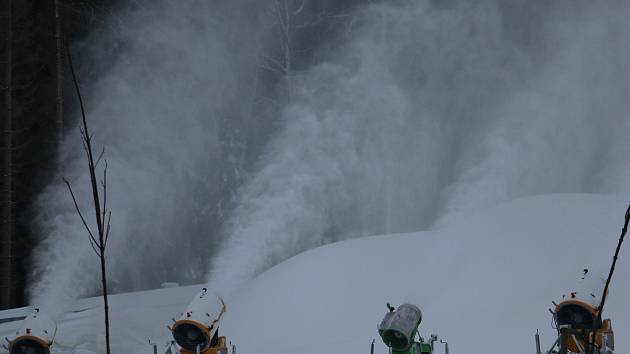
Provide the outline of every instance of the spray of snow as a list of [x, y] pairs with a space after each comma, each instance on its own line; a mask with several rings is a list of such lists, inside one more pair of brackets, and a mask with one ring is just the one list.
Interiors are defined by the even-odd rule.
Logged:
[[240, 192], [238, 206], [224, 232], [228, 236], [220, 253], [212, 260], [210, 284], [229, 292], [280, 261], [319, 244], [363, 235], [420, 230], [445, 225], [464, 214], [521, 196], [559, 192], [598, 192], [629, 191], [624, 179], [630, 171], [630, 160], [624, 136], [630, 133], [629, 104], [622, 94], [628, 90], [630, 72], [624, 64], [630, 57], [629, 47], [618, 39], [630, 28], [613, 10], [583, 6], [571, 9], [516, 3], [509, 5], [485, 2], [432, 5], [425, 1], [371, 6], [356, 14], [359, 24], [333, 55], [301, 75], [292, 103], [284, 110], [284, 127], [267, 148], [262, 169]]
[[[282, 107], [278, 125], [258, 121], [251, 111], [251, 101], [269, 98], [255, 90], [261, 39], [270, 28], [259, 1], [145, 1], [146, 7], [127, 13], [114, 43], [121, 45], [116, 61], [86, 90], [88, 113], [98, 145], [106, 145], [109, 164], [109, 202], [114, 214], [108, 266], [114, 291], [152, 287], [168, 279], [186, 283], [206, 279], [218, 290], [229, 292], [275, 264], [302, 251], [324, 243], [366, 235], [427, 229], [450, 223], [455, 217], [521, 196], [557, 192], [626, 192], [630, 150], [624, 139], [630, 133], [629, 102], [623, 95], [630, 89], [630, 53], [626, 39], [630, 26], [621, 15], [628, 6], [625, 2], [598, 7], [587, 2], [565, 6], [561, 3], [413, 1], [377, 3], [372, 1], [343, 14], [346, 32], [320, 48], [312, 64], [291, 76], [291, 101]], [[64, 185], [55, 182], [40, 197], [36, 227], [43, 237], [35, 256], [31, 301], [57, 308], [66, 299], [92, 292], [99, 287], [97, 264]], [[224, 224], [208, 219], [222, 202], [221, 180], [233, 166], [225, 162], [220, 135], [226, 116], [240, 122], [231, 128], [273, 131], [273, 138], [257, 156], [252, 176], [241, 185]], [[70, 133], [63, 149], [64, 173], [74, 185], [84, 210], [89, 210], [88, 179], [77, 132]]]
[[[113, 292], [160, 286], [161, 282], [171, 280], [187, 283], [202, 281], [214, 244], [208, 233], [220, 197], [227, 156], [219, 136], [227, 121], [240, 119], [249, 106], [239, 98], [249, 95], [258, 43], [256, 2], [207, 2], [139, 1], [136, 8], [122, 11], [111, 20], [116, 31], [101, 39], [101, 43], [73, 47], [77, 58], [85, 58], [85, 50], [91, 49], [99, 60], [106, 61], [109, 54], [116, 60], [99, 65], [109, 67], [93, 82], [89, 82], [90, 72], [82, 72], [79, 77], [86, 97], [87, 116], [97, 149], [106, 146], [105, 157], [108, 161], [108, 206], [113, 211], [111, 236], [108, 247], [108, 268]], [[98, 262], [89, 245], [87, 235], [75, 210], [68, 191], [59, 178], [39, 198], [37, 228], [43, 238], [35, 254], [33, 282], [30, 290], [32, 302], [61, 311], [65, 300], [92, 293], [101, 287]], [[62, 150], [63, 174], [72, 184], [84, 214], [89, 221], [93, 219], [88, 171], [77, 130], [68, 134]]]
[[[376, 326], [386, 311], [386, 302], [396, 306], [407, 302], [418, 305], [424, 314], [419, 333], [426, 339], [433, 333], [448, 341], [452, 350], [466, 349], [466, 354], [488, 353], [488, 347], [469, 343], [492, 343], [493, 352], [522, 354], [531, 353], [534, 346], [534, 333], [539, 329], [543, 348], [548, 348], [557, 337], [547, 309], [566, 292], [602, 294], [600, 274], [607, 274], [612, 251], [615, 247], [627, 199], [593, 194], [549, 194], [514, 200], [462, 218], [438, 230], [368, 237], [329, 244], [300, 254], [265, 272], [246, 284], [236, 296], [228, 300], [228, 311], [219, 332], [236, 345], [239, 353], [283, 354], [288, 353], [330, 354], [369, 353], [370, 341], [375, 338], [375, 353], [386, 354], [388, 350], [378, 336]], [[173, 337], [165, 326], [181, 314], [201, 286], [188, 286], [113, 295], [109, 300], [113, 353], [145, 354], [152, 351], [147, 338], [163, 353], [163, 345]], [[68, 354], [104, 353], [103, 323], [100, 297], [77, 300], [60, 321], [55, 341], [55, 349]], [[630, 278], [623, 273], [630, 265], [627, 249], [622, 249], [604, 312], [605, 318], [611, 318], [619, 351], [630, 346], [630, 337], [621, 334], [630, 332], [627, 298], [630, 291]], [[22, 323], [15, 321], [0, 324], [0, 338], [11, 338]], [[18, 308], [10, 312], [0, 312], [0, 317], [16, 317], [29, 312]], [[583, 268], [590, 268], [586, 281], [580, 280]], [[440, 344], [435, 352], [444, 354], [444, 347]]]

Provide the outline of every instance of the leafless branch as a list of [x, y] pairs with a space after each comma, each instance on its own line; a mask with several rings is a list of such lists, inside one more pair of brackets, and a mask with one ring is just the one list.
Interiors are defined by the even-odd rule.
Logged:
[[286, 1], [283, 1], [285, 6], [283, 7], [280, 2], [280, 0], [276, 0], [274, 3], [275, 7], [275, 12], [278, 23], [281, 29], [281, 33], [282, 32], [284, 36], [286, 32], [288, 32], [289, 25], [288, 20], [288, 15], [286, 15]]
[[63, 180], [67, 186], [67, 188], [68, 188], [74, 203], [75, 208], [81, 219], [83, 223], [83, 224], [88, 232], [91, 239], [95, 241], [95, 239], [92, 232], [87, 223], [79, 207], [76, 199], [70, 184], [69, 181], [64, 178]]
[[72, 189], [70, 184], [65, 178], [64, 181], [66, 184], [69, 190], [72, 197], [75, 208], [80, 217], [84, 226], [88, 232], [89, 234], [89, 242], [92, 249], [95, 253], [96, 255], [100, 257], [99, 247], [97, 246], [98, 242], [95, 238], [84, 217], [79, 207]]
[[263, 63], [259, 65], [262, 68], [271, 71], [280, 71], [284, 72], [285, 66], [285, 64], [274, 58], [270, 56], [263, 56]]
[[[103, 179], [101, 182], [103, 190], [103, 198], [102, 215], [102, 219], [105, 220], [105, 218], [107, 211], [107, 171], [108, 165], [107, 160], [104, 161], [105, 165], [103, 171]], [[104, 148], [103, 151], [104, 153]], [[97, 163], [98, 165], [98, 160]]]
[[100, 154], [99, 155], [95, 164], [95, 167], [98, 167], [99, 163], [104, 155], [105, 151], [105, 147], [103, 147]]
[[89, 239], [90, 245], [95, 254], [99, 257], [101, 256], [99, 249], [99, 248], [94, 242], [91, 238], [90, 241]]
[[98, 240], [89, 228], [85, 219], [79, 209], [78, 204], [69, 183], [66, 181], [74, 202], [76, 208], [89, 234], [90, 245], [99, 258], [100, 262], [103, 300], [104, 306], [106, 349], [107, 354], [111, 353], [109, 330], [109, 312], [107, 282], [105, 253], [107, 240], [109, 236], [111, 217], [110, 211], [106, 225], [104, 225], [104, 221], [107, 210], [106, 190], [107, 162], [105, 162], [105, 166], [101, 183], [103, 187], [103, 202], [102, 207], [100, 200], [100, 196], [96, 174], [96, 167], [104, 153], [104, 149], [95, 164], [92, 146], [93, 135], [89, 131], [83, 101], [78, 83], [72, 63], [69, 47], [66, 46], [69, 66], [76, 93], [79, 101], [82, 121], [80, 129], [81, 133], [83, 147], [87, 156], [93, 200], [94, 212], [98, 233]]
[[104, 243], [103, 249], [105, 249], [107, 247], [110, 231], [111, 218], [112, 214], [110, 210], [108, 213], [108, 215], [106, 227]]
[[303, 10], [306, 2], [306, 0], [302, 0], [302, 1], [299, 7], [293, 12], [293, 16], [300, 14]]

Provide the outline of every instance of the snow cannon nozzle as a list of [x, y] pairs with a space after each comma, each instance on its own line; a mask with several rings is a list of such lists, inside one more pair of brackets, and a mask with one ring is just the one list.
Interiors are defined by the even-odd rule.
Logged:
[[226, 345], [226, 338], [219, 336], [218, 330], [224, 315], [227, 309], [225, 302], [219, 297], [210, 296], [207, 288], [203, 288], [201, 292], [196, 295], [186, 309], [180, 318], [173, 323], [171, 329], [174, 340], [181, 349], [179, 353], [185, 354], [200, 353], [204, 354], [209, 353], [214, 353], [218, 350], [227, 350]]
[[560, 327], [583, 330], [588, 330], [597, 329], [602, 327], [602, 320], [599, 307], [602, 299], [603, 294], [604, 280], [598, 277], [593, 277], [585, 268], [578, 284], [564, 295], [559, 303], [553, 302], [555, 307], [552, 311], [556, 324]]
[[[593, 275], [585, 268], [582, 273], [577, 284], [562, 296], [562, 300], [557, 302], [552, 301], [554, 307], [550, 309], [558, 336], [551, 349], [545, 353], [550, 353], [557, 348], [561, 353], [590, 354], [612, 354], [614, 350], [614, 334], [611, 320], [602, 317], [602, 309], [601, 305], [607, 293], [604, 279]], [[540, 353], [540, 336], [537, 329], [535, 336], [537, 353]]]
[[417, 350], [418, 346], [415, 339], [420, 324], [422, 320], [422, 314], [419, 308], [411, 304], [405, 304], [401, 305], [396, 309], [388, 303], [389, 312], [385, 315], [378, 328], [378, 331], [384, 343], [396, 354], [412, 354], [421, 353]]
[[8, 343], [7, 354], [50, 354], [57, 328], [56, 323], [44, 314], [40, 312], [39, 308], [33, 308], [33, 312], [26, 317], [20, 329], [12, 340], [6, 339]]

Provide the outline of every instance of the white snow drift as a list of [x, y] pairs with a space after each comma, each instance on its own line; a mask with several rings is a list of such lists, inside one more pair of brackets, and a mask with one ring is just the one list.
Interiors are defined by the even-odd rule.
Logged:
[[[550, 315], [547, 310], [553, 300], [576, 284], [582, 269], [588, 267], [594, 273], [606, 273], [615, 246], [624, 211], [624, 199], [612, 196], [567, 194], [538, 196], [519, 200], [457, 220], [449, 226], [435, 231], [370, 237], [332, 244], [305, 252], [282, 263], [254, 279], [227, 299], [228, 311], [220, 333], [236, 344], [240, 354], [329, 354], [368, 353], [371, 340], [377, 338], [377, 353], [387, 353], [377, 337], [376, 326], [386, 310], [385, 303], [411, 302], [419, 306], [425, 314], [420, 334], [436, 333], [449, 341], [453, 353], [479, 354], [494, 353], [532, 354], [534, 350], [533, 335], [538, 327], [545, 345], [551, 344], [555, 332], [550, 326]], [[167, 326], [173, 317], [177, 317], [200, 287], [194, 286], [116, 295], [112, 297], [113, 348], [115, 353], [150, 353], [149, 338], [161, 344], [170, 338]], [[103, 343], [100, 298], [80, 300], [60, 323], [57, 342], [64, 353], [102, 353]], [[629, 345], [630, 318], [627, 301], [630, 290], [630, 255], [623, 249], [605, 315], [612, 316], [619, 351], [623, 352]], [[0, 324], [0, 334], [5, 337], [17, 323]]]

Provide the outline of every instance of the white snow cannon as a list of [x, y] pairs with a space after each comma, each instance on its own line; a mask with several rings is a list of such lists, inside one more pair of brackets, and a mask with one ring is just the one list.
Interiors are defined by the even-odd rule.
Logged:
[[218, 330], [220, 324], [226, 311], [226, 305], [222, 298], [210, 294], [205, 287], [201, 292], [195, 296], [179, 320], [176, 320], [171, 328], [172, 333], [175, 341], [180, 348], [180, 354], [228, 354], [227, 345], [225, 337], [219, 337]]
[[8, 341], [7, 354], [52, 354], [51, 348], [56, 334], [57, 327], [54, 321], [40, 312], [38, 308], [34, 308], [32, 313], [26, 317], [21, 328], [16, 333], [14, 339]]
[[410, 347], [414, 344], [416, 334], [419, 326], [422, 320], [422, 314], [419, 308], [411, 304], [404, 304], [399, 306], [396, 310], [388, 304], [389, 311], [385, 316], [378, 328], [379, 334], [387, 346], [398, 352], [407, 352]]
[[[418, 328], [422, 320], [422, 313], [420, 309], [414, 305], [410, 304], [402, 304], [396, 309], [387, 303], [388, 311], [378, 327], [378, 332], [386, 346], [388, 347], [391, 354], [432, 354], [434, 349], [434, 344], [439, 338], [435, 335], [431, 335], [430, 339], [426, 342], [418, 333]], [[420, 340], [415, 340], [417, 335]]]

